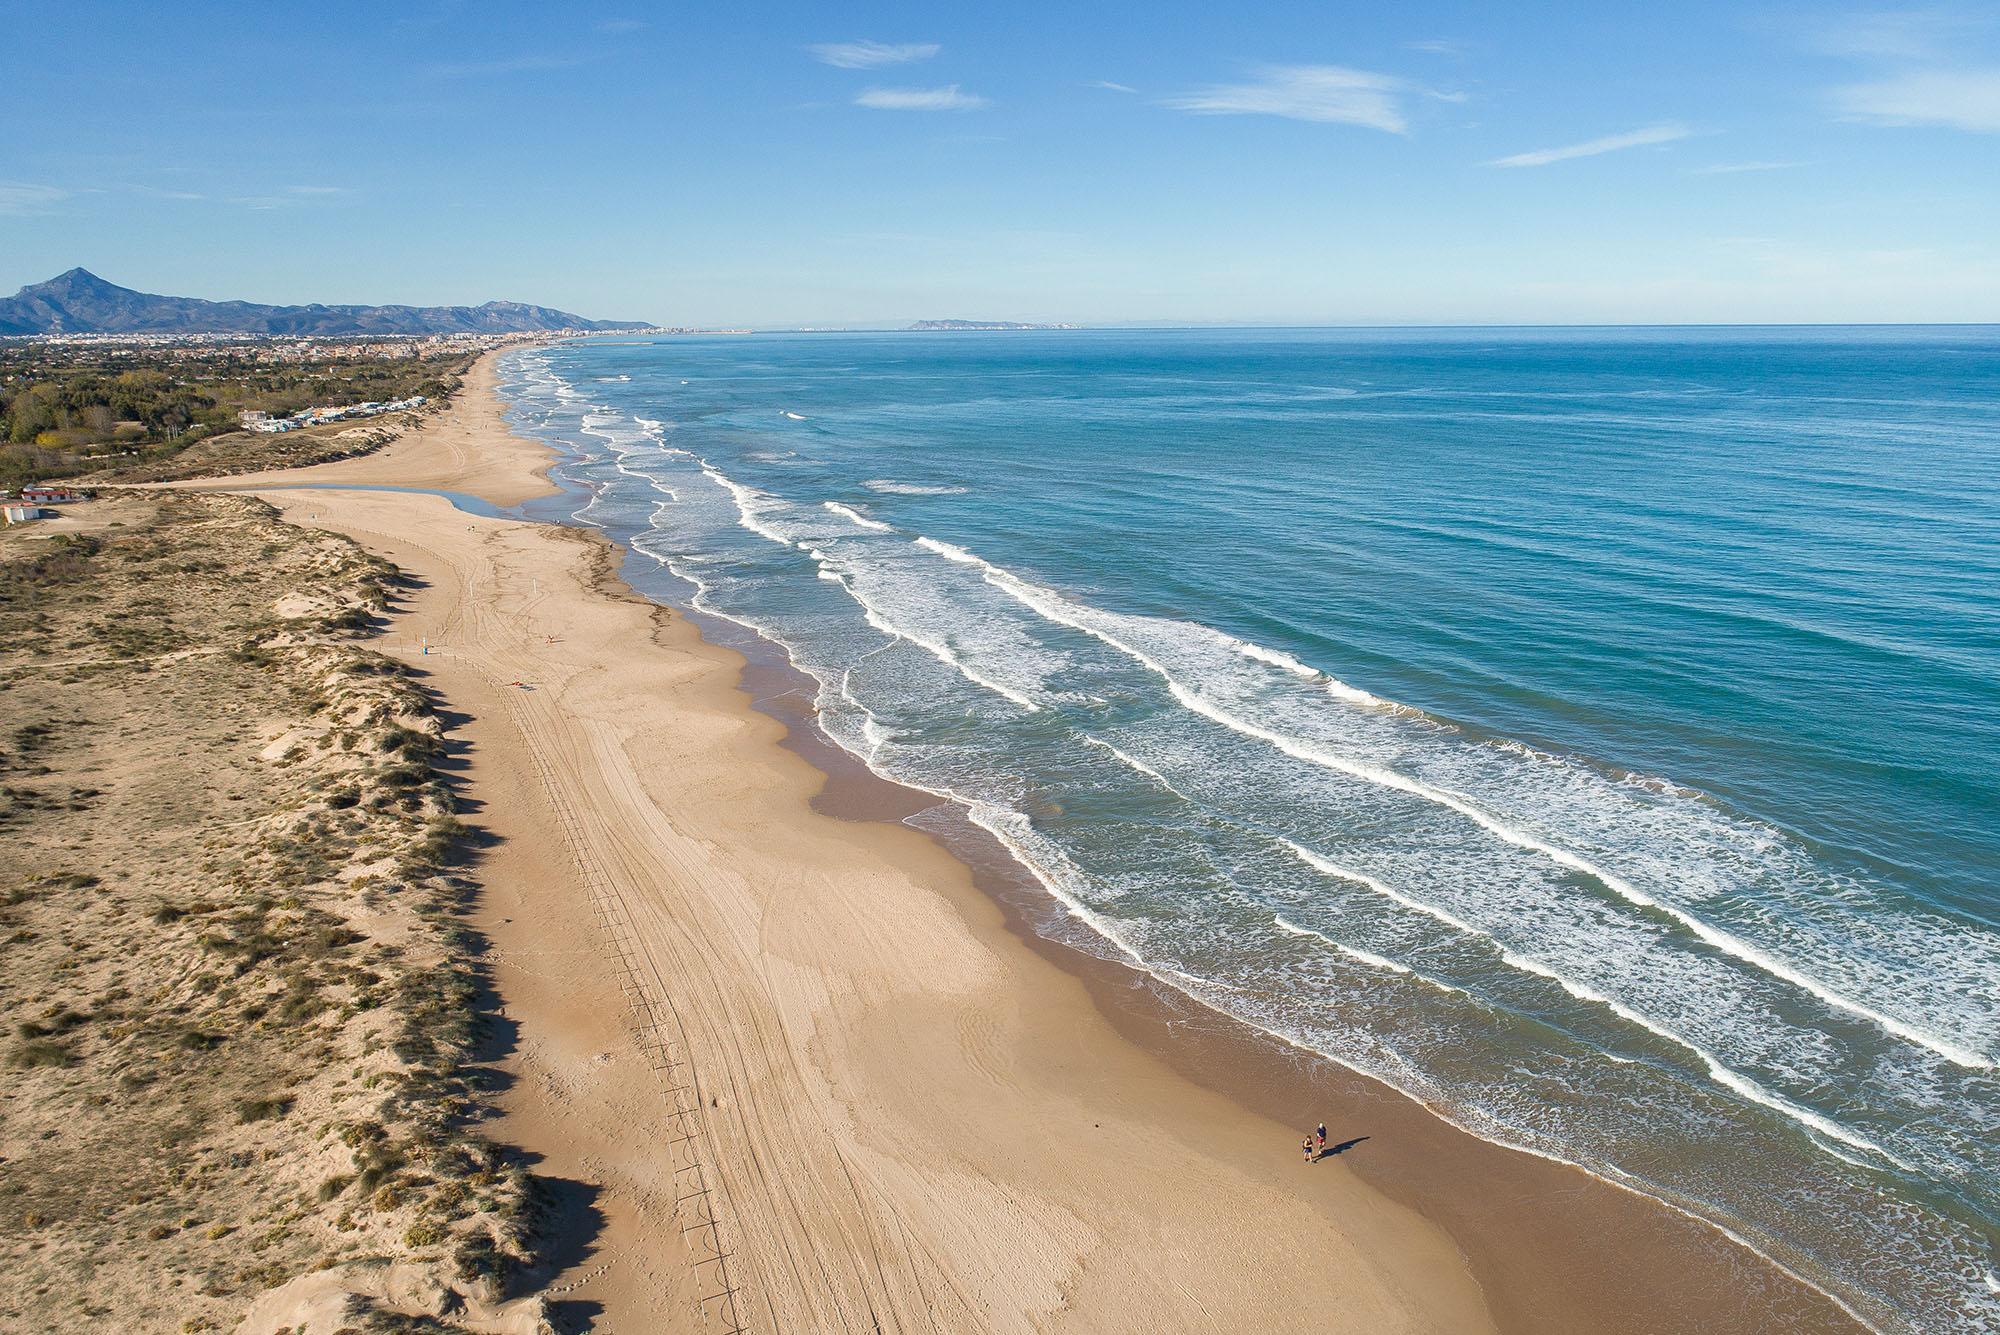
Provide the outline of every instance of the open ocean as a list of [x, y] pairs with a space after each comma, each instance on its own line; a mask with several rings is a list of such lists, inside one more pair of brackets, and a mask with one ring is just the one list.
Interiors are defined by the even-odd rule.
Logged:
[[608, 338], [508, 354], [502, 380], [518, 428], [566, 446], [565, 477], [593, 497], [578, 515], [657, 564], [648, 592], [756, 630], [818, 681], [819, 719], [830, 737], [884, 775], [962, 805], [1049, 889], [1048, 933], [1142, 967], [1218, 1009], [1402, 1088], [1477, 1134], [1585, 1166], [1713, 1221], [1887, 1331], [2000, 1331], [2000, 367], [2000, 328], [1731, 330], [1183, 331]]

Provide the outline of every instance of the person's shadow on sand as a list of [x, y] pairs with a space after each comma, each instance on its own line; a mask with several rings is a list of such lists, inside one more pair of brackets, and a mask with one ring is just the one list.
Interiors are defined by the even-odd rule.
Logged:
[[1349, 1139], [1340, 1143], [1320, 1148], [1313, 1157], [1313, 1162], [1317, 1162], [1321, 1159], [1342, 1154], [1371, 1137], [1365, 1135]]

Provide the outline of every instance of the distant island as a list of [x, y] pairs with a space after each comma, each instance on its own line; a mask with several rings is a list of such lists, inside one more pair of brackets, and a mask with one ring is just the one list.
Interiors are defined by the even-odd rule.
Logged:
[[330, 337], [631, 330], [651, 329], [648, 323], [593, 320], [551, 308], [496, 300], [479, 306], [321, 305], [284, 306], [148, 294], [113, 284], [79, 267], [47, 281], [22, 288], [14, 297], [0, 300], [0, 336], [67, 334], [221, 334], [326, 336]]
[[1016, 331], [1039, 330], [1071, 330], [1079, 327], [1066, 323], [1030, 323], [1006, 321], [979, 321], [956, 319], [920, 320], [908, 326], [911, 331]]

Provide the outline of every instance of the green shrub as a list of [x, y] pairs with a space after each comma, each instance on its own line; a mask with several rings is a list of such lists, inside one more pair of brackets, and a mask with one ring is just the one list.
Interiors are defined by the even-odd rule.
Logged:
[[407, 1229], [404, 1235], [405, 1244], [413, 1248], [422, 1248], [436, 1245], [445, 1239], [445, 1232], [439, 1225], [428, 1221], [420, 1221]]

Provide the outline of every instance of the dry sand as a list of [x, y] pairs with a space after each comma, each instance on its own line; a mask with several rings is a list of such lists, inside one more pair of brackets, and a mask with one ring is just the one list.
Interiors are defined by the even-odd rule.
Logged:
[[[685, 620], [623, 591], [606, 544], [573, 530], [470, 517], [432, 495], [265, 490], [289, 517], [345, 532], [423, 581], [381, 647], [415, 658], [458, 721], [473, 823], [489, 833], [479, 923], [496, 951], [494, 982], [519, 1038], [497, 1135], [539, 1153], [586, 1245], [558, 1287], [603, 1329], [907, 1330], [1808, 1330], [1847, 1328], [1832, 1306], [1692, 1222], [1576, 1171], [1474, 1141], [1378, 1085], [1287, 1053], [1211, 1015], [1168, 1006], [1129, 973], [1027, 943], [965, 865], [910, 827], [822, 814], [825, 774], [785, 747], [785, 725], [750, 708], [737, 655], [705, 644]], [[449, 488], [507, 503], [546, 491], [547, 451], [504, 431], [487, 361], [449, 413], [375, 456], [231, 484], [348, 483]], [[1369, 1143], [1308, 1168], [1299, 1161], [1297, 1121], [1316, 1115]]]

